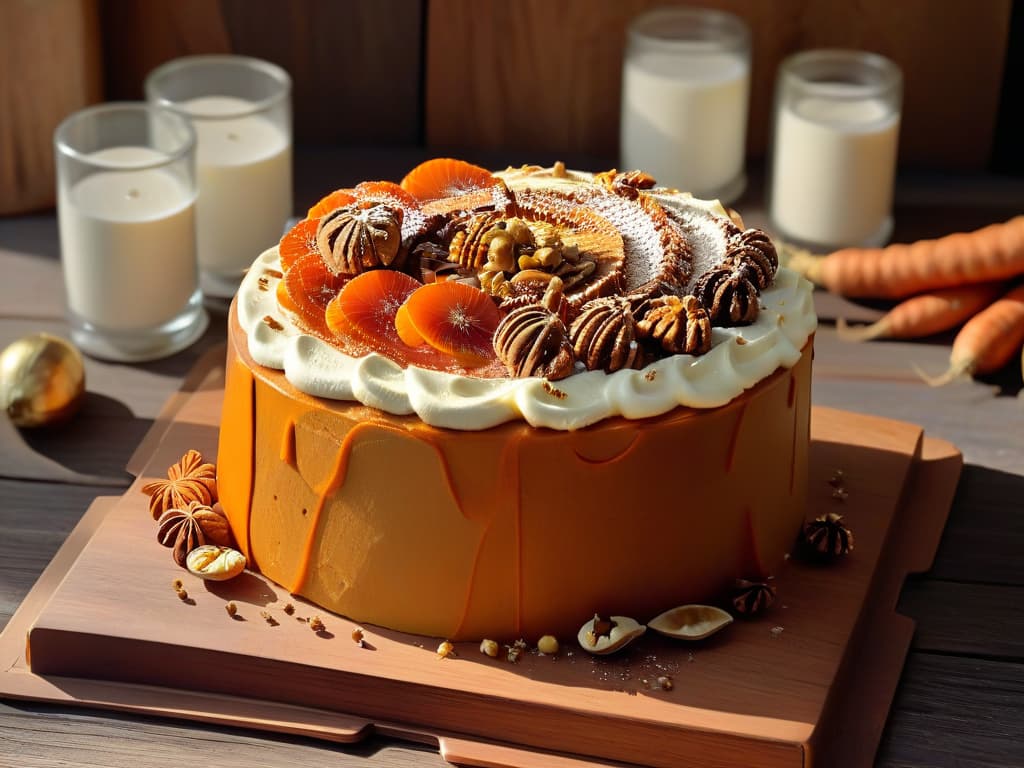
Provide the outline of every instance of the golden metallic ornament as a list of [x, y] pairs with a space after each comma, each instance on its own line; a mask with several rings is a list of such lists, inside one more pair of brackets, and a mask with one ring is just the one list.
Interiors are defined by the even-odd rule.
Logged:
[[77, 349], [67, 341], [47, 333], [37, 333], [14, 341], [0, 355], [0, 405], [17, 427], [33, 427], [46, 425], [66, 419], [73, 415], [81, 405], [85, 391], [85, 378], [83, 360]]

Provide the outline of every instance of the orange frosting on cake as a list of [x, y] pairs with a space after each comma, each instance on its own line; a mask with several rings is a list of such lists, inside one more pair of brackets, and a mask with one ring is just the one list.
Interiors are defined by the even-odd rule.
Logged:
[[[360, 278], [334, 270], [410, 269], [407, 248], [456, 207], [448, 197], [428, 198], [430, 177], [410, 174], [424, 214], [387, 216], [396, 206], [413, 206], [393, 184], [339, 191], [315, 213], [322, 223], [297, 227], [277, 252], [262, 255], [229, 314], [227, 374], [217, 476], [220, 499], [240, 547], [252, 566], [290, 591], [356, 622], [451, 639], [570, 637], [593, 614], [631, 616], [642, 622], [680, 604], [718, 601], [738, 578], [763, 579], [779, 567], [804, 519], [809, 428], [813, 318], [808, 289], [790, 274], [760, 308], [743, 303], [734, 328], [714, 332], [691, 293], [712, 295], [717, 287], [700, 273], [721, 273], [729, 289], [759, 296], [774, 275], [774, 251], [763, 232], [740, 230], [716, 204], [695, 202], [671, 190], [653, 189], [643, 175], [544, 176], [535, 195], [533, 169], [507, 175], [501, 183], [484, 171], [455, 167], [476, 185], [467, 199], [500, 207], [541, 194], [566, 209], [549, 220], [566, 222], [566, 244], [581, 220], [572, 207], [594, 201], [584, 227], [625, 232], [615, 260], [596, 255], [599, 283], [581, 284], [564, 305], [550, 291], [533, 310], [552, 328], [617, 290], [632, 296], [681, 296], [687, 310], [676, 322], [705, 323], [704, 337], [686, 337], [696, 354], [674, 354], [623, 343], [608, 355], [562, 348], [570, 361], [569, 377], [556, 381], [502, 378], [501, 365], [478, 346], [449, 349], [429, 335], [430, 313], [411, 305], [412, 320], [388, 306], [386, 318], [354, 314], [362, 295], [333, 297]], [[389, 209], [367, 225], [373, 236], [321, 260], [311, 234], [347, 204], [343, 226], [353, 227], [382, 195]], [[375, 353], [345, 337], [376, 325], [390, 337]], [[642, 225], [658, 222], [653, 241], [624, 219], [633, 200], [645, 211]], [[673, 255], [662, 266], [629, 264], [644, 248]], [[473, 283], [467, 249], [461, 250], [460, 278]], [[456, 355], [457, 365], [423, 373], [446, 354]], [[304, 279], [317, 281], [310, 300], [294, 290]], [[462, 368], [468, 361], [482, 360], [480, 379]], [[355, 202], [369, 188], [376, 197], [362, 209]], [[626, 360], [623, 371], [598, 370], [614, 360]], [[422, 331], [433, 348], [409, 346]], [[405, 238], [397, 252], [385, 229]], [[714, 299], [717, 317], [734, 310]], [[737, 261], [722, 262], [725, 243]], [[320, 251], [335, 245], [320, 237]], [[385, 357], [394, 348], [400, 365]], [[719, 381], [729, 394], [715, 395]]]

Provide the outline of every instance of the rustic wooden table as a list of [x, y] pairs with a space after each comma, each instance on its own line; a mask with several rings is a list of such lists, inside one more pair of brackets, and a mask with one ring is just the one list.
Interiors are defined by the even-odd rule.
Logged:
[[[911, 362], [933, 373], [945, 368], [951, 337], [915, 342], [842, 343], [831, 322], [838, 316], [869, 319], [879, 311], [818, 294], [822, 324], [816, 339], [814, 402], [911, 422], [961, 448], [966, 464], [933, 570], [905, 584], [899, 609], [916, 620], [918, 628], [877, 757], [879, 766], [1024, 766], [1024, 511], [1024, 401], [1019, 364], [985, 381], [959, 381], [939, 390], [927, 387], [913, 371]], [[6, 622], [95, 496], [116, 492], [130, 480], [122, 467], [164, 403], [199, 357], [225, 339], [224, 310], [213, 310], [211, 328], [193, 348], [160, 362], [130, 366], [87, 359], [88, 394], [83, 410], [69, 425], [48, 431], [18, 431], [0, 418], [0, 628]], [[362, 766], [420, 766], [445, 764], [433, 749], [378, 738], [350, 747], [255, 732], [21, 702], [0, 702], [0, 766], [175, 766], [216, 762], [220, 766], [282, 766], [305, 763]], [[51, 212], [0, 220], [0, 347], [31, 331], [66, 333], [56, 220]], [[1024, 182], [993, 177], [902, 179], [897, 198], [897, 239], [908, 240], [1003, 220], [1024, 210]], [[367, 177], [395, 178], [425, 156], [421, 150], [309, 150], [298, 154], [296, 210], [303, 210], [323, 192]], [[739, 206], [750, 224], [764, 225], [756, 183]], [[489, 165], [524, 162], [520, 157], [482, 157]]]

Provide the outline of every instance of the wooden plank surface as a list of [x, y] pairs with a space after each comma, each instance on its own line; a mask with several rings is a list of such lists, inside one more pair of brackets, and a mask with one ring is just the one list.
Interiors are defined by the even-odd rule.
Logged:
[[[426, 65], [426, 136], [428, 145], [578, 150], [617, 157], [622, 59], [626, 25], [634, 15], [650, 7], [673, 4], [656, 0], [566, 0], [556, 3], [534, 0], [512, 3], [495, 0], [432, 0], [428, 5]], [[982, 169], [987, 165], [993, 139], [1011, 10], [1010, 0], [944, 6], [941, 14], [929, 0], [867, 0], [853, 4], [786, 0], [766, 4], [757, 0], [708, 0], [704, 5], [730, 11], [745, 19], [752, 29], [752, 71], [748, 151], [755, 158], [764, 154], [769, 134], [776, 73], [781, 60], [795, 51], [823, 47], [865, 48], [891, 57], [904, 71], [905, 95], [900, 141], [901, 163], [916, 167]]]
[[[905, 669], [876, 766], [1024, 766], [1024, 701], [1021, 678], [1019, 591], [1024, 580], [1024, 417], [1018, 374], [1008, 370], [988, 382], [963, 381], [938, 391], [927, 388], [907, 368], [910, 359], [934, 371], [949, 354], [949, 339], [918, 343], [851, 345], [839, 342], [827, 321], [818, 333], [814, 399], [818, 403], [911, 421], [963, 448], [967, 463], [933, 570], [904, 589], [901, 607], [919, 622], [920, 631]], [[6, 702], [0, 704], [0, 765], [41, 767], [171, 765], [216, 759], [222, 765], [292, 766], [298, 761], [353, 766], [443, 765], [436, 752], [380, 739], [357, 747], [342, 747], [245, 731]], [[110, 492], [99, 487], [0, 479], [0, 626], [4, 623], [94, 495]], [[170, 360], [144, 366], [120, 366], [89, 361], [90, 391], [109, 405], [114, 422], [90, 429], [91, 439], [67, 438], [76, 448], [65, 448], [59, 436], [26, 438], [41, 452], [49, 452], [70, 465], [118, 473], [126, 449], [102, 444], [138, 427], [124, 420], [153, 419], [202, 350], [192, 348]], [[0, 282], [0, 332], [6, 340], [35, 325], [61, 328], [57, 235], [52, 215], [0, 219], [0, 272], [11, 277]], [[1024, 198], [1021, 182], [980, 177], [926, 177], [906, 180], [897, 193], [897, 220], [906, 239], [1004, 219]], [[327, 190], [369, 177], [397, 179], [424, 155], [414, 150], [384, 151], [319, 150], [298, 155], [296, 207], [297, 211]], [[492, 152], [471, 157], [496, 167], [538, 158]], [[752, 223], [760, 216], [756, 185], [742, 211]], [[212, 346], [224, 338], [216, 321], [203, 344]], [[86, 461], [90, 450], [106, 458]]]

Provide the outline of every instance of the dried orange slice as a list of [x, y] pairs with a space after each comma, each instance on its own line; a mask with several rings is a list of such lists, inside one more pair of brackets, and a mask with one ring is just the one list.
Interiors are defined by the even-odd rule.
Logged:
[[500, 313], [490, 297], [475, 287], [454, 280], [424, 285], [410, 296], [406, 304], [406, 312], [402, 322], [408, 322], [429, 345], [455, 358], [462, 365], [473, 367], [484, 365], [495, 358], [492, 339], [500, 319]]
[[309, 329], [325, 337], [331, 336], [325, 318], [325, 308], [351, 278], [347, 275], [332, 275], [317, 252], [299, 257], [285, 273], [283, 281], [287, 295], [294, 306], [296, 313]]
[[318, 223], [318, 219], [307, 218], [299, 222], [288, 231], [279, 242], [279, 254], [283, 271], [285, 271], [300, 258], [306, 255], [319, 253], [316, 238]]
[[449, 158], [435, 158], [420, 164], [410, 171], [402, 180], [401, 187], [421, 202], [425, 202], [458, 196], [495, 186], [497, 180], [488, 170], [461, 160]]
[[353, 189], [337, 189], [327, 195], [310, 208], [307, 214], [307, 218], [316, 220], [336, 209], [352, 203], [357, 199]]

